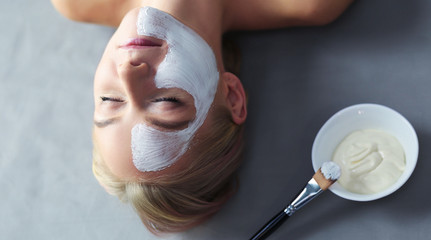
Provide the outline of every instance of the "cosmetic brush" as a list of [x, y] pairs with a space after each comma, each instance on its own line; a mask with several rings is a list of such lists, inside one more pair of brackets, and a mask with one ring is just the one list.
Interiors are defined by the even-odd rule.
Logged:
[[268, 236], [274, 231], [290, 216], [309, 202], [331, 186], [336, 180], [340, 177], [341, 173], [340, 167], [333, 161], [323, 163], [320, 169], [315, 173], [311, 179], [306, 185], [304, 189], [300, 192], [288, 206], [277, 214], [260, 229], [251, 239], [252, 240], [264, 239]]

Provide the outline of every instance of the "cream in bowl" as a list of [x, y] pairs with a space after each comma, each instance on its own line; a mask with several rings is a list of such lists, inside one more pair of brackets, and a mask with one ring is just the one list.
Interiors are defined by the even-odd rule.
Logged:
[[338, 180], [339, 184], [350, 192], [362, 194], [372, 194], [380, 192], [388, 188], [396, 182], [405, 170], [406, 162], [403, 148], [397, 139], [388, 133], [380, 130], [372, 129], [363, 129], [351, 133], [344, 138], [334, 151], [332, 161], [336, 162], [340, 167], [342, 171], [342, 175]]
[[399, 113], [385, 106], [374, 104], [358, 104], [346, 108], [333, 115], [322, 127], [318, 133], [313, 144], [312, 153], [313, 168], [317, 170], [323, 162], [331, 160], [339, 164], [342, 170], [341, 178], [329, 189], [339, 196], [347, 199], [359, 201], [371, 201], [389, 195], [398, 189], [408, 180], [416, 165], [418, 153], [418, 142], [416, 134], [410, 123]]

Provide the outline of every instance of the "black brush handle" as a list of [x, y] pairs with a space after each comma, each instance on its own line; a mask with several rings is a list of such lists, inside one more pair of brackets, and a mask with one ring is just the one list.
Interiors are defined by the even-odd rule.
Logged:
[[263, 226], [250, 240], [257, 240], [264, 239], [267, 237], [274, 231], [289, 217], [285, 212], [286, 211], [282, 210]]

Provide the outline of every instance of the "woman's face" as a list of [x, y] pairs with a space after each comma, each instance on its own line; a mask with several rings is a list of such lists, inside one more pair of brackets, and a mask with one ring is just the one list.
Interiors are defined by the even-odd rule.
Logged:
[[[154, 81], [158, 66], [163, 60], [168, 51], [167, 43], [159, 39], [148, 37], [138, 36], [136, 26], [138, 10], [133, 10], [126, 16], [108, 44], [97, 69], [94, 81], [94, 99], [95, 103], [94, 122], [94, 133], [95, 143], [103, 159], [112, 172], [119, 177], [129, 179], [143, 176], [141, 172], [135, 167], [132, 161], [131, 142], [131, 130], [137, 123], [144, 123], [148, 126], [161, 131], [176, 131], [184, 129], [196, 118], [196, 112], [193, 96], [181, 88], [157, 88]], [[181, 159], [174, 166], [158, 172], [170, 171], [182, 163]], [[198, 132], [206, 129], [207, 119]], [[151, 175], [156, 173], [147, 173]]]

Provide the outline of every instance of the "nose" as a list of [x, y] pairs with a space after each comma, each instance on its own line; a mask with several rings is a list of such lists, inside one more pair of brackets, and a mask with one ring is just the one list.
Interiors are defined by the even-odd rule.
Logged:
[[154, 81], [151, 81], [155, 75], [152, 70], [148, 63], [140, 62], [126, 61], [118, 65], [117, 69], [119, 77], [125, 89], [129, 99], [132, 103], [136, 103], [136, 104], [140, 103], [142, 99], [148, 91], [151, 86], [154, 85]]
[[143, 62], [134, 62], [133, 60], [129, 60], [119, 64], [117, 68], [119, 76], [122, 81], [129, 82], [142, 80], [150, 75], [150, 68], [148, 64]]

